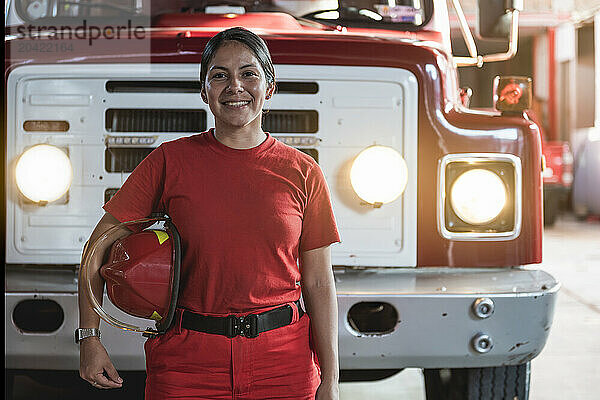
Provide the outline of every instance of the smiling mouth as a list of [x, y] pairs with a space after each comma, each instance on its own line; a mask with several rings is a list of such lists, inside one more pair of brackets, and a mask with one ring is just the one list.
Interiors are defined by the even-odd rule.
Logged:
[[227, 101], [222, 103], [223, 104], [230, 107], [242, 107], [247, 105], [251, 102], [249, 101]]

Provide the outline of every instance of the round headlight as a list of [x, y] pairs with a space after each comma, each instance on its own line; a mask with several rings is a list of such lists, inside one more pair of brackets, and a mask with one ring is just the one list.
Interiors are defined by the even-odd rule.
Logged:
[[361, 152], [355, 159], [350, 172], [350, 177], [352, 186], [359, 197], [367, 203], [376, 204], [383, 204], [392, 202], [402, 194], [406, 186], [408, 177], [408, 169], [405, 161], [399, 152], [389, 147], [376, 145], [369, 147]]
[[61, 150], [54, 146], [42, 144], [31, 147], [23, 153], [17, 162], [16, 167], [16, 184], [23, 195], [34, 202], [50, 202], [58, 199], [66, 193], [71, 185], [73, 174], [71, 163], [68, 156]]
[[457, 216], [464, 221], [470, 224], [484, 224], [489, 222], [496, 218], [501, 212], [507, 203], [507, 190], [501, 178], [493, 172], [485, 169], [474, 169], [464, 173], [457, 178], [451, 187], [450, 198], [452, 207]]

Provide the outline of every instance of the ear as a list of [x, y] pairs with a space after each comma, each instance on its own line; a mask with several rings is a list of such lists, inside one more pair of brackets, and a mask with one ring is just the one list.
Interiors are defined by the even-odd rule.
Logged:
[[275, 83], [271, 83], [273, 84], [270, 84], [268, 89], [267, 90], [266, 94], [265, 99], [268, 100], [272, 97], [275, 91]]
[[206, 90], [204, 86], [203, 86], [200, 93], [202, 99], [204, 103], [208, 104], [208, 99], [206, 94]]

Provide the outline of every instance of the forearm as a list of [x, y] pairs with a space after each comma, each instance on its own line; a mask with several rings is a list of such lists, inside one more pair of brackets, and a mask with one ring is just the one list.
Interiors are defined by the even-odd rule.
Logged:
[[302, 285], [303, 296], [307, 312], [311, 320], [311, 328], [322, 375], [322, 380], [337, 383], [339, 379], [338, 340], [338, 317], [336, 293], [333, 275], [332, 273], [309, 285]]
[[[98, 257], [94, 257], [94, 259], [90, 259], [85, 267], [80, 268], [79, 284], [78, 289], [79, 319], [79, 327], [84, 328], [98, 328], [100, 320], [98, 316], [93, 310], [92, 306], [89, 300], [88, 288], [85, 287], [87, 281], [83, 275], [84, 274], [88, 274], [93, 294], [102, 305], [104, 282], [98, 271], [102, 260]], [[90, 244], [92, 240], [90, 237]]]
[[[80, 271], [78, 290], [79, 314], [79, 318], [80, 322], [79, 327], [84, 328], [98, 328], [100, 320], [98, 316], [94, 311], [89, 299], [89, 290], [86, 286], [87, 279], [82, 274], [86, 274], [89, 279], [90, 286], [93, 293], [98, 302], [102, 304], [103, 293], [104, 289], [104, 281], [99, 272], [100, 267], [104, 261], [105, 256], [115, 240], [131, 233], [127, 228], [120, 228], [114, 231], [107, 240], [100, 242], [90, 258], [91, 247], [107, 230], [119, 224], [119, 221], [110, 214], [105, 214], [105, 216], [99, 221], [83, 251], [82, 263]], [[82, 264], [87, 259], [87, 265]]]

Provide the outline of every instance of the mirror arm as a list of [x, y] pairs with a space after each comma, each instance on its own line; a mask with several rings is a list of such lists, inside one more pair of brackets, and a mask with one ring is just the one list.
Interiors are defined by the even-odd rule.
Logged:
[[519, 10], [513, 10], [512, 13], [511, 31], [510, 33], [509, 46], [507, 52], [503, 53], [492, 54], [483, 56], [483, 62], [489, 62], [504, 61], [512, 58], [516, 55], [518, 46], [518, 28]]
[[519, 8], [511, 9], [511, 26], [508, 51], [502, 53], [498, 53], [481, 56], [477, 54], [477, 50], [473, 36], [467, 22], [459, 0], [452, 0], [453, 5], [458, 16], [461, 31], [471, 57], [453, 57], [456, 67], [467, 66], [475, 66], [480, 67], [486, 62], [495, 62], [508, 60], [512, 58], [516, 55], [518, 46], [518, 26]]
[[478, 59], [478, 54], [474, 38], [470, 29], [459, 0], [452, 0], [453, 7], [454, 7], [458, 17], [460, 29], [463, 37], [467, 46], [470, 57], [465, 57], [467, 58]]

